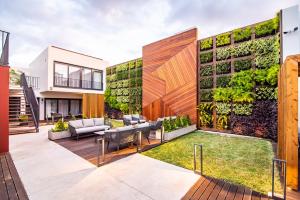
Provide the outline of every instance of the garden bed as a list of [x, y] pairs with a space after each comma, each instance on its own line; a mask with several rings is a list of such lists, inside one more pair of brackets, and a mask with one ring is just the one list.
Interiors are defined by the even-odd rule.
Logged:
[[[199, 131], [194, 132], [186, 135], [152, 149], [143, 153], [144, 155], [182, 167], [193, 170], [193, 144], [203, 144], [203, 171], [204, 175], [213, 176], [211, 177], [222, 179], [235, 184], [239, 184], [250, 188], [256, 191], [264, 193], [271, 191], [271, 180], [272, 159], [274, 158], [274, 154], [271, 142], [263, 139], [253, 138], [228, 137], [215, 134], [206, 133]], [[279, 178], [276, 177], [275, 191], [282, 191], [281, 188]]]
[[56, 140], [60, 139], [67, 138], [71, 137], [71, 133], [67, 130], [58, 132], [54, 132], [51, 130], [49, 130], [48, 133], [48, 139], [52, 140]]
[[169, 141], [181, 136], [185, 135], [192, 132], [196, 130], [196, 125], [191, 125], [186, 127], [185, 127], [169, 132], [164, 133], [163, 138], [164, 136], [164, 141]]

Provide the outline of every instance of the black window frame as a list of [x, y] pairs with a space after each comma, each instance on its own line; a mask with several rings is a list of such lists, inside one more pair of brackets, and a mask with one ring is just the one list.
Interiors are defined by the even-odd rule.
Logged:
[[[55, 87], [66, 88], [77, 89], [90, 90], [103, 91], [103, 70], [100, 70], [87, 67], [72, 64], [56, 61], [54, 61], [53, 64], [53, 86]], [[67, 69], [68, 73], [67, 72], [68, 77], [67, 86], [65, 86], [57, 85], [55, 80], [56, 80], [55, 72], [56, 68], [56, 63], [60, 64], [64, 64], [67, 65]], [[69, 69], [70, 65], [72, 67], [76, 67], [80, 68], [80, 82], [79, 87], [71, 87], [69, 83]], [[83, 87], [82, 83], [83, 79], [83, 72], [82, 74], [83, 69], [87, 69], [91, 70], [91, 86], [92, 87], [88, 88]], [[98, 72], [100, 73], [102, 77], [101, 78], [101, 89], [95, 89], [94, 86], [94, 72]]]
[[[70, 117], [69, 112], [70, 114], [71, 108], [71, 100], [79, 100], [79, 112], [82, 113], [82, 99], [78, 99], [66, 98], [45, 98], [44, 101], [44, 119], [50, 118], [47, 116], [46, 109], [47, 100], [52, 100], [56, 101], [56, 106], [57, 104], [56, 109], [58, 114], [59, 112], [59, 100], [68, 100], [68, 115], [63, 117]], [[81, 116], [81, 114], [77, 115], [75, 116]]]

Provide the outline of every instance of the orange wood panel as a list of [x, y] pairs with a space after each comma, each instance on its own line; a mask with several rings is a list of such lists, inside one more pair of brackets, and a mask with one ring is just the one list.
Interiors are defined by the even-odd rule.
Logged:
[[143, 47], [143, 115], [152, 120], [155, 120], [159, 117], [174, 115], [189, 115], [192, 121], [196, 124], [197, 82], [197, 29], [195, 28], [147, 45]]
[[83, 116], [90, 118], [97, 117], [103, 117], [104, 115], [104, 95], [100, 94], [83, 94], [82, 106], [82, 110]]
[[289, 56], [285, 61], [283, 65], [280, 70], [278, 77], [278, 138], [278, 156], [282, 159], [287, 160], [287, 186], [293, 189], [298, 189], [298, 179], [299, 173], [298, 162], [298, 71], [300, 59], [300, 55], [295, 56]]

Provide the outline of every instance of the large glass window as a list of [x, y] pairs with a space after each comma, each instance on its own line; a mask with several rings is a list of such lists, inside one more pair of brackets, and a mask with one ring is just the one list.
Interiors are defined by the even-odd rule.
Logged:
[[91, 69], [83, 68], [82, 71], [82, 88], [91, 88], [92, 78], [92, 71]]
[[68, 86], [68, 65], [59, 63], [55, 63], [55, 85], [62, 86]]
[[100, 71], [94, 71], [93, 74], [93, 89], [100, 89], [98, 90], [102, 89], [102, 72]]
[[46, 99], [45, 102], [45, 107], [46, 113], [45, 113], [47, 118], [50, 118], [52, 113], [57, 113], [57, 100], [55, 99]]
[[80, 67], [70, 66], [69, 67], [69, 87], [80, 87], [80, 81], [81, 69]]
[[69, 114], [69, 100], [58, 100], [58, 113], [62, 115], [63, 116], [68, 116]]
[[70, 103], [70, 114], [72, 115], [76, 115], [74, 116], [81, 114], [80, 101], [81, 100], [71, 100]]

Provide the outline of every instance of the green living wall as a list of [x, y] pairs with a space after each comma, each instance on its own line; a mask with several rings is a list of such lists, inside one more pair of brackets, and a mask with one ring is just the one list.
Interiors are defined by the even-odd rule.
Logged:
[[141, 113], [142, 99], [142, 59], [137, 59], [129, 61], [106, 68], [106, 90], [105, 94], [106, 110], [109, 115], [114, 115], [113, 111], [117, 111], [120, 110], [123, 114], [134, 113]]
[[200, 40], [199, 42], [198, 85], [198, 97], [199, 127], [217, 130], [227, 130], [232, 133], [262, 137], [277, 140], [277, 74], [279, 69], [280, 55], [279, 16], [264, 22], [234, 30], [226, 33]]

